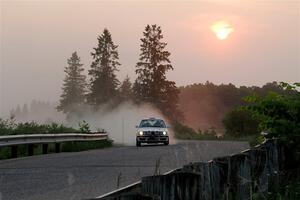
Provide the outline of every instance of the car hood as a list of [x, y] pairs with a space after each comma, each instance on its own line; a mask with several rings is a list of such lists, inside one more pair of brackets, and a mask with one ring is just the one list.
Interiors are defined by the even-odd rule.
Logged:
[[138, 128], [137, 131], [167, 131], [167, 128], [163, 128], [149, 127], [145, 127], [143, 128]]

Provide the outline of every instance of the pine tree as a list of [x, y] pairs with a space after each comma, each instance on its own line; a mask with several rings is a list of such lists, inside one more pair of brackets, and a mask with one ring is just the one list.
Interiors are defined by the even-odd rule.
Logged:
[[119, 90], [121, 101], [124, 101], [131, 100], [133, 95], [132, 88], [132, 84], [129, 79], [128, 74], [122, 83], [119, 89]]
[[21, 115], [23, 120], [27, 120], [29, 113], [28, 107], [26, 103], [23, 105], [23, 108], [21, 112], [22, 114]]
[[134, 91], [135, 95], [139, 100], [152, 103], [158, 107], [161, 111], [171, 119], [176, 120], [181, 119], [181, 115], [177, 108], [178, 97], [179, 91], [176, 86], [175, 82], [167, 80], [166, 76], [166, 72], [174, 69], [169, 59], [170, 54], [171, 53], [164, 49], [167, 45], [167, 43], [161, 41], [163, 38], [162, 31], [160, 26], [154, 25], [147, 25], [143, 34], [144, 36], [141, 40], [142, 44], [140, 46], [141, 53], [140, 56], [139, 61], [136, 66], [136, 72], [138, 76], [134, 84]]
[[15, 111], [14, 115], [17, 120], [20, 119], [21, 113], [21, 109], [19, 105], [17, 105], [17, 107]]
[[70, 113], [76, 112], [76, 109], [81, 105], [85, 103], [86, 83], [86, 76], [82, 74], [84, 70], [83, 65], [81, 62], [80, 57], [78, 57], [77, 52], [74, 52], [71, 57], [67, 60], [68, 65], [65, 67], [64, 71], [66, 74], [63, 85], [62, 90], [63, 90], [59, 104], [56, 109], [65, 113], [72, 114]]
[[91, 65], [91, 69], [89, 71], [89, 75], [91, 76], [90, 83], [91, 81], [90, 92], [88, 95], [88, 103], [98, 108], [103, 104], [113, 102], [117, 94], [117, 89], [119, 82], [116, 76], [115, 72], [119, 70], [116, 68], [120, 65], [119, 60], [117, 48], [118, 46], [113, 44], [112, 38], [110, 32], [105, 28], [103, 32], [98, 38], [98, 45], [91, 54], [93, 58], [93, 61]]

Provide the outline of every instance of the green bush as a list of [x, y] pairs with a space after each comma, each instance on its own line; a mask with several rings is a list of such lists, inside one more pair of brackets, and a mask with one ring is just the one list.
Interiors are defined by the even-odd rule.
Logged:
[[78, 124], [79, 126], [79, 130], [83, 133], [90, 133], [91, 132], [90, 127], [90, 126], [84, 119], [82, 122]]
[[296, 83], [292, 85], [285, 83], [281, 83], [282, 88], [287, 91], [288, 94], [280, 94], [272, 92], [266, 96], [262, 98], [255, 96], [250, 96], [245, 99], [252, 104], [243, 108], [252, 112], [254, 117], [258, 118], [260, 121], [259, 126], [260, 130], [267, 132], [266, 138], [277, 138], [286, 144], [289, 157], [287, 160], [292, 161], [289, 165], [293, 168], [300, 168], [300, 93], [299, 91], [300, 87], [300, 83]]
[[48, 125], [49, 124], [39, 124], [33, 121], [31, 122], [20, 123], [16, 123], [13, 119], [9, 120], [4, 120], [0, 118], [0, 135], [9, 135], [30, 134], [37, 134], [58, 133], [74, 133], [82, 131], [69, 127], [67, 127], [62, 124], [53, 123]]
[[230, 112], [226, 114], [223, 120], [223, 123], [226, 130], [225, 135], [236, 137], [241, 137], [253, 135], [258, 135], [259, 133], [259, 120], [253, 117], [250, 111], [246, 110], [235, 109]]
[[175, 136], [178, 139], [193, 139], [196, 135], [197, 134], [194, 130], [194, 129], [191, 128], [186, 125], [183, 124], [179, 122], [175, 122], [173, 125], [173, 128]]
[[179, 122], [176, 122], [172, 125], [174, 126], [173, 128], [175, 135], [176, 138], [179, 139], [185, 139], [204, 140], [214, 140], [218, 139], [217, 134], [213, 127], [203, 132], [200, 130], [199, 129], [197, 133], [194, 129], [184, 124]]
[[282, 95], [272, 92], [269, 93], [266, 97], [262, 98], [256, 96], [252, 96], [245, 98], [249, 102], [253, 104], [244, 108], [251, 111], [254, 115], [260, 119], [260, 129], [268, 132], [267, 138], [271, 138], [275, 137], [285, 141], [291, 141], [295, 139], [295, 137], [299, 138], [300, 134], [300, 93], [296, 90], [296, 86], [300, 88], [300, 84], [295, 84], [295, 86], [292, 86], [282, 82], [282, 87], [288, 90], [292, 90], [295, 92], [294, 95]]

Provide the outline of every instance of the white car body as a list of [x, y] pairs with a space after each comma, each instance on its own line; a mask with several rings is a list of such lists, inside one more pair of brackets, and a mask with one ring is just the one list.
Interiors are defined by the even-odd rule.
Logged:
[[[136, 146], [141, 146], [142, 143], [162, 143], [166, 145], [170, 144], [169, 143], [168, 129], [163, 120], [161, 119], [149, 118], [151, 119], [143, 119], [140, 124], [137, 128], [136, 142]], [[152, 127], [156, 125], [157, 124], [158, 124], [162, 127]], [[143, 122], [147, 122], [145, 123], [143, 125]], [[154, 123], [157, 122], [156, 124]]]

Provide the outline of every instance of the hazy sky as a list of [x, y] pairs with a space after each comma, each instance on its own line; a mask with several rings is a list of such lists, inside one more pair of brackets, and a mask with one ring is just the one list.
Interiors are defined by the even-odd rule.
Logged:
[[[284, 81], [291, 82], [300, 81], [300, 15], [300, 4], [298, 0], [290, 1], [285, 0], [279, 1], [264, 0], [258, 1], [177, 1], [147, 1], [113, 1], [109, 2], [99, 1], [1, 1], [1, 19], [0, 34], [1, 38], [0, 97], [0, 116], [7, 115], [9, 110], [18, 104], [28, 103], [33, 99], [55, 102], [59, 99], [66, 61], [73, 51], [77, 51], [87, 71], [91, 63], [90, 53], [97, 43], [97, 36], [106, 28], [110, 29], [115, 44], [119, 45], [119, 52], [121, 65], [118, 77], [122, 80], [128, 74], [133, 82], [135, 78], [135, 65], [138, 59], [140, 40], [144, 27], [148, 24], [159, 24], [162, 28], [165, 40], [168, 44], [167, 48], [171, 53], [171, 60], [175, 70], [167, 74], [168, 78], [175, 81], [180, 86], [195, 83], [204, 82], [208, 80], [217, 84], [224, 83], [232, 83], [238, 85], [260, 85], [272, 81]], [[209, 28], [213, 23], [222, 20], [226, 21], [235, 29], [226, 40], [219, 41]]]

